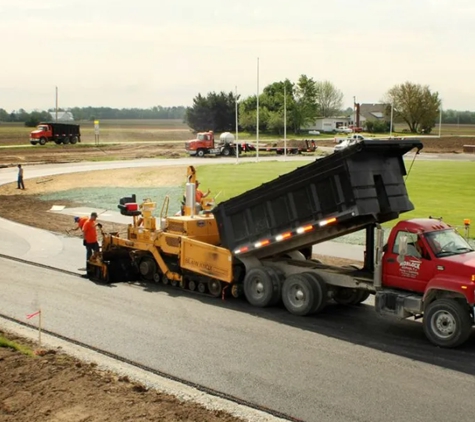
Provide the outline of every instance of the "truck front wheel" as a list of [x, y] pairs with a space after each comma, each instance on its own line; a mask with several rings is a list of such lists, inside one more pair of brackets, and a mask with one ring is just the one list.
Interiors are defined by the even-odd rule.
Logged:
[[472, 330], [472, 321], [467, 306], [465, 306], [458, 300], [442, 298], [431, 303], [427, 307], [424, 315], [423, 326], [426, 337], [434, 344], [441, 347], [451, 348], [459, 346], [465, 342], [471, 334]]
[[46, 144], [46, 138], [42, 137], [41, 139], [40, 137], [39, 144], [43, 146]]
[[201, 158], [204, 157], [205, 153], [206, 152], [202, 149], [200, 149], [196, 152], [196, 156]]

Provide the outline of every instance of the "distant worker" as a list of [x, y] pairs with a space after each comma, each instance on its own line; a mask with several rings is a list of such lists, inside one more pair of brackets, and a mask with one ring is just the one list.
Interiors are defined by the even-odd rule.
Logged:
[[17, 189], [21, 189], [24, 190], [25, 188], [23, 180], [23, 169], [21, 165], [22, 164], [18, 164], [18, 169], [17, 186], [18, 184]]
[[69, 233], [72, 231], [76, 231], [80, 229], [82, 230], [83, 227], [85, 223], [88, 219], [88, 217], [86, 216], [79, 217], [75, 216], [74, 219], [74, 220], [77, 225], [75, 228], [67, 230], [67, 233]]
[[84, 224], [82, 228], [84, 241], [82, 242], [86, 248], [86, 269], [87, 267], [87, 261], [92, 257], [93, 253], [97, 253], [99, 251], [99, 247], [96, 226], [97, 212], [92, 212], [90, 217]]
[[210, 192], [209, 188], [206, 194], [204, 194], [199, 188], [200, 183], [197, 179], [196, 182], [196, 202], [200, 204], [202, 199], [207, 197], [210, 193]]

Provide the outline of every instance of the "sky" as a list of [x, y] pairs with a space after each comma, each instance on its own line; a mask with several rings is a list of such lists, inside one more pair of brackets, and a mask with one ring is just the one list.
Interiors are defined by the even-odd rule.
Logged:
[[378, 103], [392, 86], [408, 81], [429, 86], [431, 90], [439, 92], [444, 109], [475, 110], [475, 0], [238, 0], [0, 0], [0, 33], [2, 58], [0, 64], [0, 107], [10, 112], [19, 108], [44, 110], [55, 106], [55, 87], [59, 87], [59, 107], [106, 106], [118, 108], [191, 105], [194, 96], [214, 91], [236, 91], [246, 97], [262, 90], [266, 85], [287, 78], [295, 82], [302, 73], [319, 81], [328, 80], [344, 93], [344, 107], [352, 106], [354, 96], [359, 103]]

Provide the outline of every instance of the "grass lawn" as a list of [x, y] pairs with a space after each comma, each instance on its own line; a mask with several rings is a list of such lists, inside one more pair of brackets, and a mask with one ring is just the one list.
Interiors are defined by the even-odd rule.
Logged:
[[[401, 215], [401, 219], [416, 218], [414, 217], [425, 218], [429, 216], [442, 217], [444, 221], [453, 226], [462, 226], [464, 219], [469, 218], [475, 225], [475, 194], [473, 186], [475, 175], [475, 164], [471, 162], [429, 161], [416, 160], [407, 179], [406, 183], [410, 198], [415, 207], [414, 211]], [[220, 165], [198, 166], [197, 171], [203, 190], [210, 189], [217, 202], [223, 201], [260, 185], [305, 164], [301, 162], [291, 161], [287, 162], [275, 162], [241, 163], [237, 165]], [[410, 161], [406, 161], [406, 169], [410, 168]], [[475, 229], [471, 232], [475, 234]]]

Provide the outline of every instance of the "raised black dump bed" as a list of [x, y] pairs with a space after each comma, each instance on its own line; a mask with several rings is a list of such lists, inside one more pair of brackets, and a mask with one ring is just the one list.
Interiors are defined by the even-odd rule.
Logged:
[[421, 150], [423, 146], [420, 140], [373, 140], [361, 142], [292, 171], [258, 187], [221, 203], [213, 210], [221, 237], [222, 245], [238, 255], [252, 254], [260, 259], [309, 246], [359, 230], [375, 223], [382, 223], [397, 218], [399, 214], [415, 209], [409, 199], [403, 177], [407, 174], [402, 156], [414, 148]]

